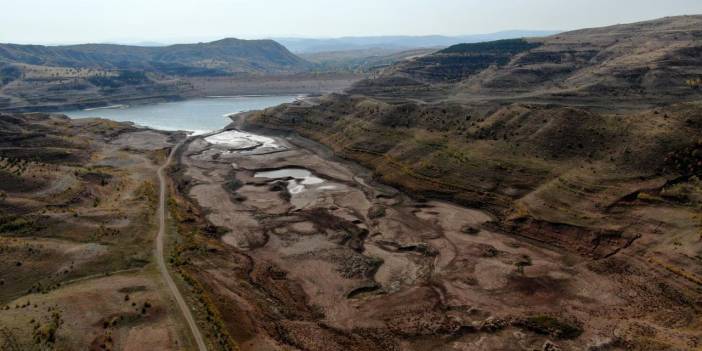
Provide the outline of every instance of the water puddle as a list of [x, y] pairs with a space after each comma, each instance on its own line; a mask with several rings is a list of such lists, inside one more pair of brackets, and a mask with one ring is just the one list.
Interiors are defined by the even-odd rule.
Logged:
[[310, 185], [323, 183], [325, 180], [315, 176], [309, 171], [305, 169], [293, 168], [286, 168], [270, 171], [257, 172], [254, 177], [263, 178], [275, 179], [288, 178], [293, 178], [300, 181], [301, 184], [306, 185]]
[[300, 168], [284, 168], [276, 170], [256, 172], [254, 177], [258, 178], [279, 179], [287, 179], [288, 191], [293, 195], [300, 194], [308, 190], [322, 191], [335, 190], [339, 189], [338, 185], [333, 185], [323, 179], [316, 176], [308, 170]]

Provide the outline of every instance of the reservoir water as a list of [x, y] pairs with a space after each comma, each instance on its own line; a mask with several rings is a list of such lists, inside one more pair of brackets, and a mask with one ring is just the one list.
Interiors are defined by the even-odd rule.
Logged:
[[115, 106], [111, 108], [107, 108], [73, 111], [64, 112], [68, 117], [75, 118], [99, 117], [117, 121], [130, 121], [142, 126], [164, 130], [178, 130], [189, 131], [199, 134], [209, 132], [223, 128], [231, 122], [227, 115], [235, 113], [266, 108], [280, 104], [294, 101], [298, 96], [287, 95], [285, 96], [248, 96], [203, 98], [184, 101], [132, 106]]

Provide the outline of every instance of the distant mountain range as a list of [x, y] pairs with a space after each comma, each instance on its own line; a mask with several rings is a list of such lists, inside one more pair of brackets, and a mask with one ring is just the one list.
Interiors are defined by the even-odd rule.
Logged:
[[[296, 54], [310, 54], [322, 52], [356, 51], [360, 50], [379, 49], [389, 50], [396, 52], [412, 49], [446, 47], [461, 43], [468, 43], [526, 37], [542, 37], [558, 33], [561, 31], [533, 30], [510, 30], [491, 33], [453, 36], [435, 35], [409, 36], [355, 36], [331, 38], [272, 37], [270, 39], [277, 41]], [[108, 43], [133, 46], [158, 47], [171, 45], [178, 42], [163, 41], [115, 40]], [[180, 42], [192, 42], [209, 41], [203, 38], [190, 38]]]
[[541, 37], [558, 33], [558, 31], [515, 30], [483, 34], [456, 36], [442, 36], [438, 35], [418, 36], [381, 36], [361, 37], [323, 38], [272, 38], [296, 54], [307, 53], [314, 53], [334, 51], [359, 50], [381, 48], [386, 49], [403, 50], [419, 48], [446, 47], [461, 43], [472, 43], [495, 40], [528, 37]]
[[[539, 37], [555, 33], [551, 31], [515, 31], [459, 36], [393, 36], [325, 38], [282, 38], [258, 40], [245, 40], [230, 38], [205, 43], [161, 45], [155, 42], [142, 42], [135, 45], [107, 44], [89, 44], [52, 46], [36, 45], [0, 44], [0, 64], [18, 64], [72, 68], [86, 68], [104, 70], [138, 70], [180, 76], [218, 76], [243, 73], [266, 74], [294, 73], [314, 69], [335, 68], [339, 66], [339, 57], [347, 57], [347, 61], [342, 61], [340, 66], [354, 66], [364, 61], [391, 63], [395, 54], [403, 51], [421, 49], [439, 49], [461, 43], [472, 43], [510, 38]], [[314, 55], [321, 53], [334, 53], [330, 55]], [[312, 63], [298, 55], [311, 59]], [[326, 60], [327, 56], [334, 59]]]
[[189, 44], [181, 44], [159, 47], [134, 46], [110, 44], [92, 44], [61, 46], [22, 45], [10, 44], [0, 44], [0, 63], [78, 68], [133, 70], [143, 70], [175, 75], [222, 75], [240, 73], [278, 73], [299, 72], [310, 68], [311, 64], [293, 54], [280, 44], [272, 40], [244, 40], [229, 38], [207, 43]]

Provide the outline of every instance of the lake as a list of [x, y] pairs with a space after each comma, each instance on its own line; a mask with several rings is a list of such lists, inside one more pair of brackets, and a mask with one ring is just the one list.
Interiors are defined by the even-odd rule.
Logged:
[[245, 111], [262, 109], [293, 101], [299, 96], [285, 95], [287, 96], [247, 96], [202, 98], [176, 102], [120, 107], [70, 111], [63, 113], [72, 118], [100, 117], [116, 121], [130, 121], [142, 126], [163, 130], [180, 130], [189, 131], [200, 134], [209, 132], [223, 128], [232, 121], [226, 115]]

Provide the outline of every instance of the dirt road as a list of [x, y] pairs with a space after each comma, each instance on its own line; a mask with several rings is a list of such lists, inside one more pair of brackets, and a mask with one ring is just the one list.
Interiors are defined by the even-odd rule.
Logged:
[[157, 173], [160, 184], [160, 192], [158, 213], [159, 221], [159, 229], [156, 241], [156, 252], [155, 250], [156, 259], [159, 269], [168, 288], [175, 299], [184, 317], [188, 324], [199, 351], [206, 351], [207, 349], [202, 335], [198, 327], [190, 310], [168, 271], [164, 255], [164, 239], [166, 231], [166, 183], [164, 172], [170, 163], [175, 153], [181, 144], [179, 144], [174, 147], [165, 163], [159, 168]]

